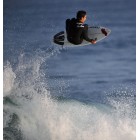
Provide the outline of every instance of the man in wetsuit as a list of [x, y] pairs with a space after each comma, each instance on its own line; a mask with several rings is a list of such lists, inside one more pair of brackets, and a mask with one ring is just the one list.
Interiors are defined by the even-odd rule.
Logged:
[[66, 27], [67, 37], [68, 41], [72, 43], [73, 44], [77, 45], [82, 43], [83, 39], [85, 39], [87, 41], [93, 43], [91, 44], [95, 44], [97, 42], [94, 40], [89, 38], [88, 35], [88, 25], [83, 23], [86, 21], [86, 11], [78, 11], [77, 14], [77, 18], [75, 19], [76, 18], [68, 19], [66, 21]]

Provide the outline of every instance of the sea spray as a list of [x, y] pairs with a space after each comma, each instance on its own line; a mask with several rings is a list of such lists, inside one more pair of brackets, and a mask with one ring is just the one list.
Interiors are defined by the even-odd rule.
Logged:
[[[87, 140], [85, 139], [94, 140], [98, 140], [102, 139], [107, 140], [135, 140], [135, 118], [129, 117], [129, 112], [133, 112], [133, 108], [129, 107], [129, 103], [125, 100], [119, 100], [119, 106], [117, 102], [110, 98], [110, 104], [108, 105], [103, 104], [99, 103], [86, 104], [75, 100], [71, 100], [67, 99], [60, 100], [56, 98], [52, 98], [50, 92], [47, 88], [46, 81], [44, 81], [44, 73], [40, 66], [47, 60], [44, 58], [37, 55], [33, 57], [27, 61], [26, 55], [22, 54], [19, 58], [19, 63], [14, 71], [11, 66], [9, 62], [5, 67], [5, 75], [9, 75], [5, 81], [8, 81], [9, 85], [9, 90], [3, 90], [10, 93], [4, 95], [4, 139], [25, 140], [71, 140], [75, 139], [80, 140]], [[122, 108], [118, 107], [122, 106]]]
[[10, 90], [13, 88], [14, 84], [14, 80], [16, 77], [15, 73], [13, 72], [12, 67], [11, 67], [9, 62], [6, 62], [8, 63], [4, 66], [3, 77], [3, 90], [4, 96], [8, 96], [6, 95], [10, 94]]

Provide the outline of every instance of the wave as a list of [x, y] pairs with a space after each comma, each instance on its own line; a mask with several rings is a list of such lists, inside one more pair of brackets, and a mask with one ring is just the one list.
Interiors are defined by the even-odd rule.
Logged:
[[12, 68], [11, 62], [7, 62], [4, 67], [4, 132], [4, 139], [25, 140], [74, 140], [72, 139], [81, 140], [87, 140], [85, 139], [94, 140], [100, 140], [104, 139], [109, 140], [135, 140], [135, 114], [133, 106], [130, 103], [131, 98], [123, 98], [121, 101], [121, 97], [116, 100], [116, 98], [109, 96], [108, 100], [109, 104], [94, 103], [90, 104], [81, 102], [75, 100], [71, 100], [63, 98], [52, 98], [50, 92], [47, 87], [45, 76], [43, 70], [41, 68], [42, 64], [46, 62], [50, 55], [44, 53], [40, 55], [40, 51], [38, 55], [38, 53], [32, 57], [30, 59], [26, 57], [26, 54], [21, 54], [19, 58], [19, 62], [16, 66], [16, 68]]

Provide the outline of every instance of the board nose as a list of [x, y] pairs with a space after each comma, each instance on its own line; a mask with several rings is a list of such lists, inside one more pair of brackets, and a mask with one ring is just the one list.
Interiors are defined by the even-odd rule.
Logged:
[[106, 31], [108, 35], [111, 33], [111, 30], [107, 28], [106, 27]]

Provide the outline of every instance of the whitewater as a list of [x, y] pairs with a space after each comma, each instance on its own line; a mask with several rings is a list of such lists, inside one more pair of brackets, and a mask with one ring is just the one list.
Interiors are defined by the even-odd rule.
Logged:
[[98, 140], [102, 139], [107, 140], [116, 140], [120, 139], [125, 140], [135, 140], [135, 111], [134, 102], [135, 98], [133, 95], [134, 90], [127, 91], [127, 87], [125, 90], [120, 88], [120, 90], [112, 91], [119, 95], [118, 99], [112, 97], [110, 93], [106, 94], [108, 98], [108, 104], [92, 103], [89, 104], [74, 100], [70, 99], [60, 98], [52, 98], [49, 90], [47, 90], [47, 86], [44, 82], [44, 74], [40, 66], [50, 58], [48, 57], [52, 57], [52, 52], [51, 55], [45, 57], [45, 58], [37, 55], [28, 61], [27, 62], [24, 54], [20, 54], [19, 62], [14, 71], [11, 66], [11, 65], [8, 61], [4, 67], [4, 139], [10, 139], [17, 140], [21, 139], [28, 140], [71, 140], [75, 139], [80, 140], [87, 140], [85, 139], [94, 140]]

